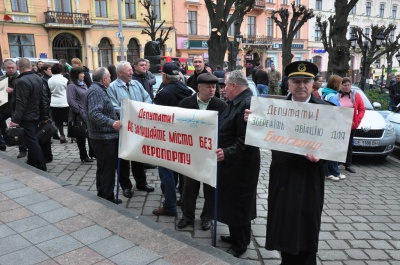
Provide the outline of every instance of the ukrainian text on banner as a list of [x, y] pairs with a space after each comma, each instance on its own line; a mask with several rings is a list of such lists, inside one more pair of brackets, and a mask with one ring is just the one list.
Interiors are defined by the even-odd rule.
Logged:
[[214, 111], [187, 109], [149, 104], [125, 99], [122, 103], [122, 108], [121, 119], [123, 126], [120, 131], [119, 153], [119, 157], [123, 159], [136, 161], [158, 165], [176, 171], [189, 177], [208, 184], [214, 188], [216, 184], [217, 159], [216, 155], [218, 122], [218, 112]]
[[297, 154], [305, 155], [308, 153], [323, 159], [341, 162], [345, 162], [348, 146], [352, 122], [353, 113], [353, 109], [327, 105], [296, 102], [288, 100], [252, 97], [251, 106], [252, 113], [248, 118], [245, 143], [254, 146]]

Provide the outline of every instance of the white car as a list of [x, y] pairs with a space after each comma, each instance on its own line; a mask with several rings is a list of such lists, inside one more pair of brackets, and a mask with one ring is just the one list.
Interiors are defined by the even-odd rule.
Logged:
[[386, 116], [386, 119], [392, 123], [394, 127], [395, 133], [395, 139], [396, 145], [400, 146], [400, 104], [393, 108], [393, 111], [385, 111], [383, 112], [387, 112], [385, 116]]

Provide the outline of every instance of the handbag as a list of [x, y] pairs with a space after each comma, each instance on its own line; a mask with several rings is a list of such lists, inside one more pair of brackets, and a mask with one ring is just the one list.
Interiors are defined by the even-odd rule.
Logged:
[[68, 137], [71, 138], [84, 138], [86, 135], [86, 123], [83, 121], [72, 121], [68, 123]]
[[39, 144], [43, 144], [49, 141], [50, 141], [51, 137], [59, 130], [53, 125], [52, 121], [49, 120], [49, 121], [41, 123], [38, 125], [36, 133], [36, 136], [39, 142]]
[[5, 134], [4, 141], [5, 141], [7, 146], [11, 146], [22, 145], [24, 144], [24, 128], [20, 127], [10, 127], [6, 129]]

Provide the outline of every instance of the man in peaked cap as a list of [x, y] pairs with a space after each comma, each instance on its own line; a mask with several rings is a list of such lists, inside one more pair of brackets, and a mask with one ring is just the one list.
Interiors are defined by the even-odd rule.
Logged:
[[[324, 198], [324, 173], [321, 160], [313, 155], [307, 154], [307, 156], [272, 150], [272, 159], [270, 167], [270, 174], [268, 192], [268, 206], [267, 231], [265, 249], [270, 250], [276, 250], [281, 252], [282, 264], [311, 265], [316, 264], [316, 254], [318, 250], [318, 242]], [[290, 92], [288, 100], [318, 104], [327, 104], [312, 94], [313, 79], [318, 72], [318, 68], [312, 63], [305, 61], [298, 61], [290, 64], [285, 68], [285, 74], [289, 79], [288, 83]]]
[[[178, 106], [183, 108], [194, 109], [209, 110], [218, 111], [219, 116], [224, 111], [227, 105], [225, 102], [215, 96], [216, 86], [218, 82], [218, 78], [214, 75], [210, 73], [204, 73], [199, 75], [197, 79], [198, 85], [198, 93], [180, 101]], [[178, 223], [177, 227], [181, 229], [194, 224], [196, 204], [196, 200], [200, 189], [200, 182], [188, 177], [184, 177], [184, 182], [181, 202], [182, 218]], [[203, 210], [200, 216], [201, 220], [201, 226], [203, 231], [209, 230], [211, 226], [211, 222], [209, 218], [206, 217], [206, 211], [203, 205]], [[206, 190], [210, 190], [212, 193], [210, 185], [203, 184], [205, 202], [208, 198]]]

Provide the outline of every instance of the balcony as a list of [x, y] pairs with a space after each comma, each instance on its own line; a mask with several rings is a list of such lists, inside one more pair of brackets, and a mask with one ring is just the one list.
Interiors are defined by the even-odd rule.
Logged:
[[242, 44], [246, 45], [258, 45], [262, 46], [271, 45], [272, 43], [272, 36], [269, 36], [257, 35], [255, 36], [245, 36], [243, 39]]
[[264, 10], [265, 8], [265, 0], [255, 0], [255, 4], [254, 5], [253, 10], [257, 10], [255, 9], [261, 10], [259, 9]]
[[86, 29], [90, 29], [92, 26], [89, 19], [89, 14], [79, 13], [63, 12], [49, 11], [44, 13], [45, 15], [45, 28], [67, 28]]

